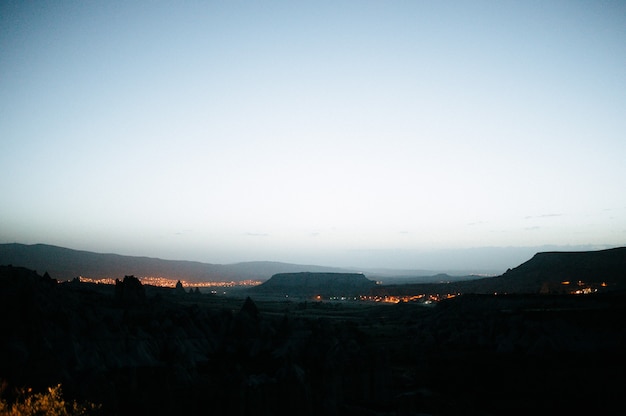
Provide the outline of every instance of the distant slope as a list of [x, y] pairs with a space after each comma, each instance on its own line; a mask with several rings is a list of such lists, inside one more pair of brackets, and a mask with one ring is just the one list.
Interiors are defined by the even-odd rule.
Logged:
[[420, 284], [380, 286], [375, 289], [376, 294], [406, 295], [418, 293], [475, 293], [479, 294], [498, 293], [539, 293], [543, 291], [556, 292], [567, 291], [570, 286], [565, 286], [560, 283], [568, 280], [572, 284], [582, 280], [586, 285], [596, 287], [607, 284], [601, 289], [607, 291], [626, 291], [626, 247], [605, 250], [576, 252], [544, 252], [535, 254], [531, 259], [499, 276], [465, 281], [459, 281], [446, 284]]
[[359, 273], [315, 273], [304, 272], [300, 273], [283, 273], [274, 275], [266, 282], [249, 290], [253, 294], [262, 294], [280, 296], [304, 296], [309, 297], [320, 295], [324, 297], [335, 296], [356, 296], [367, 293], [377, 284]]
[[546, 252], [538, 253], [526, 262], [502, 275], [503, 280], [514, 289], [533, 289], [540, 290], [542, 286], [546, 284], [550, 285], [559, 284], [564, 281], [576, 282], [582, 281], [589, 284], [600, 284], [604, 282], [611, 288], [623, 290], [626, 286], [626, 247], [621, 247], [606, 250], [577, 252]]
[[134, 275], [138, 277], [155, 276], [198, 282], [205, 281], [238, 281], [250, 279], [266, 280], [276, 273], [309, 271], [314, 272], [340, 272], [346, 270], [328, 267], [269, 262], [252, 262], [224, 265], [187, 261], [166, 260], [155, 258], [96, 253], [42, 244], [28, 245], [14, 244], [0, 244], [0, 265], [10, 265], [25, 267], [43, 273], [47, 271], [51, 277], [61, 280], [70, 280], [78, 276], [94, 278], [121, 278], [127, 275]]

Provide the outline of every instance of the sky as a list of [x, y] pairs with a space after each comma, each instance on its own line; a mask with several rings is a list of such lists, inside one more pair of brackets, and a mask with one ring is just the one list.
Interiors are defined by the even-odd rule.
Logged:
[[0, 243], [44, 243], [92, 251], [220, 263], [265, 260], [324, 265], [399, 268], [444, 268], [463, 261], [487, 268], [499, 255], [478, 261], [467, 255], [485, 249], [525, 249], [523, 256], [539, 247], [612, 247], [626, 245], [626, 5], [624, 1], [194, 1], [178, 2], [142, 1], [3, 1], [0, 5]]

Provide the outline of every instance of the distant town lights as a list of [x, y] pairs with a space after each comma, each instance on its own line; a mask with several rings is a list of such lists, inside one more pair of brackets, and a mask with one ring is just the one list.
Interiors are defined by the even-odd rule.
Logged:
[[[247, 286], [257, 286], [263, 282], [256, 280], [228, 281], [198, 282], [189, 282], [184, 280], [161, 277], [156, 277], [148, 276], [138, 278], [143, 284], [160, 287], [168, 287], [172, 288], [176, 287], [177, 282], [180, 281], [183, 287], [203, 288], [204, 287], [224, 287]], [[116, 278], [99, 278], [97, 279], [79, 276], [79, 282], [115, 285]]]

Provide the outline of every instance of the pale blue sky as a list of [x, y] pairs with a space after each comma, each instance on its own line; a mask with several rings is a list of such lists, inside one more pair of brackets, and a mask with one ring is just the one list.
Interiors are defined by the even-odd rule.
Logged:
[[47, 243], [96, 251], [223, 263], [252, 260], [392, 267], [421, 267], [419, 253], [480, 247], [615, 246], [626, 244], [626, 4], [622, 1], [431, 1], [183, 2], [4, 1], [0, 8], [0, 242]]

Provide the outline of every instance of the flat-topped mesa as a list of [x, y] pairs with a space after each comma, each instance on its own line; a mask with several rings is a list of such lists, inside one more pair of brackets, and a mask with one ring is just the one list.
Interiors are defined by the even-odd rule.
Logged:
[[273, 275], [269, 280], [251, 290], [252, 292], [262, 294], [286, 296], [300, 296], [309, 297], [320, 296], [324, 298], [338, 296], [353, 297], [368, 294], [375, 285], [375, 282], [368, 279], [361, 273], [323, 273], [302, 272], [298, 273], [282, 273]]

